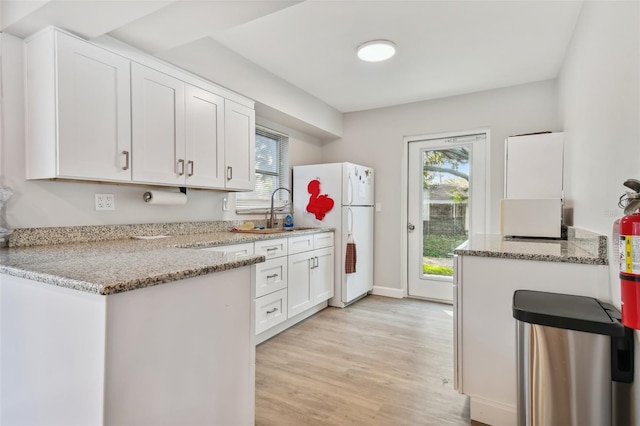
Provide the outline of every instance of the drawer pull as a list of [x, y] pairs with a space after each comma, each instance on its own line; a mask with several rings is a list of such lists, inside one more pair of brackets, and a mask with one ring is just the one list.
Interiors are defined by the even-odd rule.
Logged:
[[267, 253], [275, 251], [279, 250], [278, 249], [277, 247], [271, 247], [273, 248], [268, 248], [266, 249]]
[[278, 274], [273, 274], [271, 275], [267, 275], [267, 277], [265, 278], [269, 279], [278, 277]]
[[266, 314], [270, 314], [274, 313], [278, 311], [278, 310], [279, 309], [274, 307], [273, 309], [266, 311]]

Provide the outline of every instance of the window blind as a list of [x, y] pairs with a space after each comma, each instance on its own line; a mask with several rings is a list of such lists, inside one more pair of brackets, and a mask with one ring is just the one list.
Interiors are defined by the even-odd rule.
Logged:
[[[270, 129], [256, 126], [255, 154], [256, 158], [256, 180], [254, 192], [236, 193], [236, 211], [240, 213], [252, 213], [263, 212], [270, 208], [271, 196], [274, 190], [280, 187], [289, 188], [288, 169], [288, 136]], [[278, 191], [274, 200], [274, 206], [281, 209], [287, 206], [289, 198], [288, 191]]]

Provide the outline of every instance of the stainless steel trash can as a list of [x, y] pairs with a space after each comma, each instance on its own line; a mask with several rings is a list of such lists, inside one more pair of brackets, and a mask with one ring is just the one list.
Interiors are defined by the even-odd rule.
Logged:
[[630, 422], [630, 384], [633, 378], [633, 331], [623, 326], [620, 321], [620, 313], [613, 306], [588, 297], [523, 290], [514, 292], [513, 305], [513, 315], [516, 320], [518, 380], [518, 426], [546, 426], [550, 425], [581, 426], [624, 425]]

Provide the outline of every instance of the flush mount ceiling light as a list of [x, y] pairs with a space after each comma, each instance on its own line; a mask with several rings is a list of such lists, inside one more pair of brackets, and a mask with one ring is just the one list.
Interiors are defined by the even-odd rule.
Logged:
[[357, 48], [357, 55], [361, 60], [369, 62], [380, 62], [389, 59], [394, 56], [396, 50], [395, 45], [393, 42], [386, 40], [372, 40], [364, 43]]

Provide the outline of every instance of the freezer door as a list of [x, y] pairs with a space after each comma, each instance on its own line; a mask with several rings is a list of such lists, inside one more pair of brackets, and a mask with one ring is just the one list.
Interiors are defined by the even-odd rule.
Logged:
[[[342, 280], [341, 293], [343, 303], [348, 303], [370, 291], [373, 289], [373, 207], [343, 207], [342, 210], [342, 232], [340, 241], [341, 249], [340, 263], [335, 266], [339, 269]], [[356, 267], [356, 272], [351, 274], [345, 274], [345, 255], [347, 242], [350, 228], [351, 230], [356, 247], [357, 258]]]
[[342, 172], [343, 180], [342, 205], [372, 206], [374, 202], [374, 171], [371, 167], [362, 166], [351, 163], [343, 163], [343, 168]]

